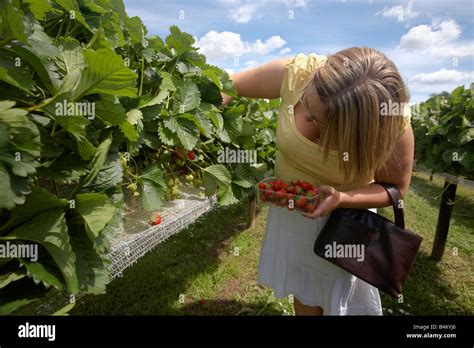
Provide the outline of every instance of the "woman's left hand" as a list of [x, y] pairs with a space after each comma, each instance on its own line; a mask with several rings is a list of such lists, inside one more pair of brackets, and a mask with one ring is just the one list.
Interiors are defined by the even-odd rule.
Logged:
[[302, 213], [303, 216], [313, 219], [330, 214], [333, 210], [339, 207], [341, 193], [334, 188], [334, 187], [322, 185], [322, 186], [318, 187], [318, 192], [323, 194], [323, 199], [321, 203], [316, 208], [313, 213]]

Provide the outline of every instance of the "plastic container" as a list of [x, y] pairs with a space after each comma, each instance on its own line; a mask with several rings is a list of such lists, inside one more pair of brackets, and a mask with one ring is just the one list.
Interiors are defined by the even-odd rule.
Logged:
[[[296, 180], [292, 180], [294, 184], [282, 181], [283, 185], [279, 182], [275, 183], [277, 179], [276, 177], [271, 177], [261, 180], [256, 186], [258, 203], [266, 203], [281, 207], [285, 207], [289, 210], [295, 210], [301, 212], [312, 213], [316, 208], [320, 200], [320, 194], [316, 185], [311, 185], [314, 189], [308, 189], [308, 183], [303, 184], [303, 182], [299, 181], [299, 184], [296, 184]], [[260, 187], [262, 183], [267, 187], [263, 188]]]

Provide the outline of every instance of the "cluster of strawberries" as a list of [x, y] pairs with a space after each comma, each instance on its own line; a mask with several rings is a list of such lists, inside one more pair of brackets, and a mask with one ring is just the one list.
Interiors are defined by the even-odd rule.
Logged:
[[258, 184], [259, 196], [260, 201], [265, 202], [269, 202], [275, 205], [283, 207], [283, 206], [287, 206], [288, 210], [296, 209], [304, 212], [311, 213], [316, 209], [318, 196], [317, 187], [307, 182], [296, 179], [292, 179], [289, 184], [279, 179], [274, 180], [267, 180], [263, 181]]

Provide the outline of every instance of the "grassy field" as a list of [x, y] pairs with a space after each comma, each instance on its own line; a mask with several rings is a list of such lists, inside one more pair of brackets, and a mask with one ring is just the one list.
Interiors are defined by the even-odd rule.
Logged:
[[[262, 207], [257, 219], [256, 228], [246, 229], [247, 219], [245, 204], [217, 209], [205, 216], [192, 226], [167, 240], [124, 272], [123, 277], [115, 280], [110, 284], [106, 295], [86, 296], [80, 299], [70, 314], [77, 315], [290, 315], [294, 312], [288, 299], [278, 299], [274, 297], [271, 289], [256, 284], [258, 259], [265, 228], [266, 208]], [[426, 174], [414, 173], [410, 193], [405, 199], [405, 212], [406, 226], [421, 235], [424, 239], [415, 264], [405, 288], [403, 304], [382, 294], [385, 315], [461, 315], [474, 314], [473, 252], [474, 238], [474, 192], [458, 186], [457, 200], [453, 212], [446, 250], [442, 262], [434, 262], [430, 257], [443, 182], [439, 177], [430, 183]], [[58, 302], [58, 295], [52, 293], [39, 310], [44, 313], [51, 303]], [[383, 215], [393, 217], [389, 208], [380, 210]], [[24, 309], [17, 314], [33, 313], [32, 307]], [[38, 306], [34, 311], [38, 315]]]

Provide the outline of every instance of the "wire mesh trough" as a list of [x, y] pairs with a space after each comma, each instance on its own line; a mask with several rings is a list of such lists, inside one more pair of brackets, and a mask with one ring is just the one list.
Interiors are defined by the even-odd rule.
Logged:
[[133, 210], [125, 214], [123, 228], [118, 231], [115, 239], [111, 240], [111, 249], [109, 255], [111, 262], [109, 266], [112, 278], [120, 277], [126, 268], [137, 262], [137, 260], [169, 237], [179, 232], [194, 222], [201, 216], [215, 207], [217, 201], [215, 196], [208, 198], [202, 196], [202, 190], [187, 186], [182, 188], [181, 198], [165, 203], [158, 213], [162, 216], [162, 221], [159, 225], [151, 226], [148, 224], [147, 219], [150, 214], [140, 209]]

